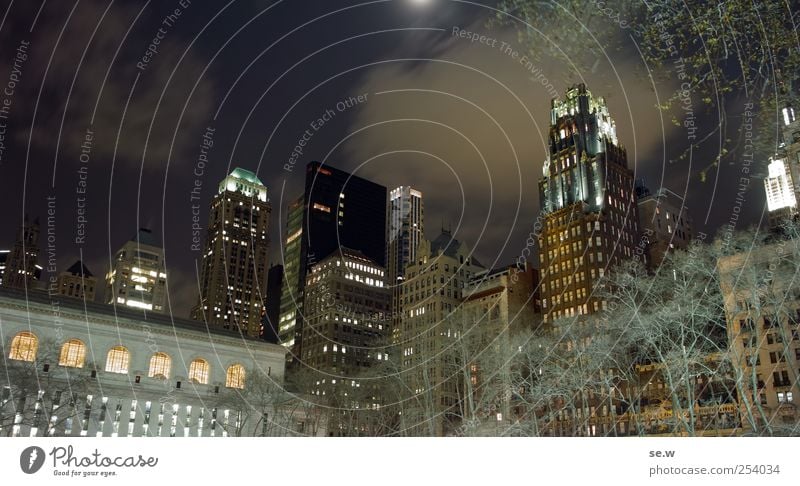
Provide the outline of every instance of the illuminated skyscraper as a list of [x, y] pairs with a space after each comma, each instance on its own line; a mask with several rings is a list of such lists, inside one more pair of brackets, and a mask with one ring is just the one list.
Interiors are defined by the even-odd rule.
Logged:
[[166, 313], [166, 283], [167, 277], [164, 261], [164, 253], [149, 229], [140, 228], [137, 234], [129, 241], [115, 254], [111, 269], [106, 276], [106, 288], [105, 297], [107, 303], [154, 311], [160, 313]]
[[764, 180], [768, 211], [769, 225], [772, 229], [780, 226], [785, 219], [796, 218], [798, 214], [798, 195], [800, 195], [800, 122], [796, 119], [794, 109], [791, 107], [787, 107], [782, 110], [784, 124], [782, 128], [782, 142], [776, 154], [770, 158], [768, 166], [768, 173]]
[[292, 356], [302, 356], [304, 289], [309, 268], [342, 247], [361, 252], [377, 265], [383, 267], [386, 259], [386, 210], [387, 192], [385, 187], [319, 162], [310, 162], [306, 168], [304, 193], [289, 206], [283, 253], [284, 283], [281, 294], [281, 305], [279, 323], [279, 335], [281, 344], [293, 350]]
[[[364, 369], [390, 359], [384, 346], [389, 322], [386, 318], [390, 307], [390, 293], [385, 283], [386, 271], [360, 252], [346, 248], [341, 248], [310, 268], [305, 289], [302, 364], [313, 373], [316, 379], [309, 383], [306, 392], [325, 397], [330, 408], [327, 428], [336, 435], [360, 435], [370, 423], [360, 418], [353, 420], [353, 410], [358, 408], [375, 409], [382, 405], [379, 392], [371, 393], [376, 380], [362, 380]], [[351, 419], [344, 421], [342, 415]]]
[[539, 184], [541, 207], [544, 218], [543, 231], [539, 238], [539, 251], [542, 305], [545, 321], [551, 322], [558, 318], [588, 314], [602, 309], [606, 304], [593, 295], [594, 284], [610, 267], [634, 255], [634, 249], [638, 242], [638, 214], [632, 174], [627, 165], [626, 151], [618, 144], [615, 125], [603, 98], [593, 96], [581, 83], [567, 90], [565, 98], [552, 100], [549, 156], [543, 166], [543, 176]]
[[206, 322], [209, 326], [238, 331], [250, 337], [258, 337], [262, 332], [262, 319], [265, 298], [269, 243], [268, 236], [271, 208], [267, 195], [267, 189], [254, 173], [237, 167], [220, 182], [218, 189], [211, 202], [200, 280], [201, 296], [191, 315], [196, 320]]
[[778, 225], [782, 219], [793, 216], [797, 214], [797, 200], [790, 168], [785, 157], [781, 158], [771, 158], [768, 167], [768, 174], [764, 181], [767, 203], [769, 214], [769, 223], [772, 228]]
[[392, 294], [392, 338], [398, 340], [400, 327], [401, 285], [406, 267], [412, 262], [416, 261], [419, 246], [424, 236], [424, 210], [422, 193], [409, 186], [400, 186], [390, 192], [388, 208], [388, 216], [389, 228], [387, 257], [388, 281]]

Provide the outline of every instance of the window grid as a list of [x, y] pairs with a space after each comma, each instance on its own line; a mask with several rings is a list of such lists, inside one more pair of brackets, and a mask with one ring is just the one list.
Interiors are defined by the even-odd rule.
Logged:
[[127, 349], [122, 346], [115, 346], [109, 350], [106, 363], [105, 371], [107, 372], [123, 374], [127, 374], [130, 360], [130, 355]]
[[9, 355], [9, 359], [33, 362], [35, 359], [38, 347], [38, 338], [33, 334], [29, 332], [20, 332], [12, 339], [11, 351]]

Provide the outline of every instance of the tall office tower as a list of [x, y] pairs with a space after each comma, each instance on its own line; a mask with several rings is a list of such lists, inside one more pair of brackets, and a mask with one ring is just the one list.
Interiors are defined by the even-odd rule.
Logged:
[[328, 430], [338, 435], [363, 435], [370, 426], [369, 418], [365, 413], [355, 417], [356, 409], [374, 410], [383, 405], [379, 392], [373, 389], [376, 380], [361, 380], [365, 369], [387, 360], [386, 343], [391, 299], [384, 268], [360, 252], [343, 247], [311, 267], [307, 277], [304, 304], [303, 347], [302, 364], [314, 372], [315, 379], [304, 392], [324, 398], [329, 407]]
[[459, 323], [454, 321], [455, 314], [462, 302], [462, 292], [468, 281], [484, 268], [473, 256], [466, 245], [453, 238], [449, 231], [443, 229], [441, 234], [432, 241], [423, 240], [420, 245], [417, 260], [407, 266], [401, 288], [402, 306], [401, 333], [402, 339], [398, 344], [396, 353], [402, 352], [401, 360], [407, 387], [413, 395], [408, 401], [407, 409], [403, 411], [403, 428], [409, 430], [412, 435], [431, 435], [440, 436], [450, 434], [458, 424], [455, 412], [459, 402], [459, 380], [462, 374], [455, 371], [447, 358], [447, 352], [458, 331]]
[[284, 276], [284, 269], [283, 265], [271, 265], [268, 271], [267, 282], [267, 297], [264, 311], [262, 339], [271, 343], [277, 344], [279, 342], [278, 329], [278, 323], [280, 312], [281, 298], [281, 294]]
[[790, 168], [785, 157], [779, 157], [781, 158], [771, 157], [768, 166], [768, 174], [764, 181], [768, 212], [768, 219], [770, 228], [775, 228], [779, 226], [783, 220], [794, 217], [797, 213], [797, 200]]
[[94, 302], [96, 294], [97, 279], [81, 261], [77, 261], [65, 271], [60, 273], [56, 280], [56, 289], [49, 289], [52, 294], [54, 290], [60, 295], [81, 299], [85, 299], [86, 302]]
[[388, 282], [392, 292], [392, 315], [390, 332], [394, 342], [399, 341], [400, 321], [400, 287], [406, 267], [411, 262], [416, 261], [417, 253], [420, 243], [424, 237], [424, 210], [421, 192], [408, 186], [400, 186], [390, 192], [388, 208], [388, 243], [387, 256]]
[[692, 239], [692, 220], [682, 197], [665, 188], [661, 188], [656, 193], [652, 194], [648, 191], [643, 192], [638, 199], [639, 226], [642, 239], [640, 246], [646, 255], [646, 261], [650, 268], [658, 268], [667, 254], [676, 249], [686, 250]]
[[164, 252], [149, 229], [140, 228], [137, 234], [117, 251], [112, 262], [112, 267], [106, 276], [106, 286], [105, 299], [108, 304], [120, 304], [125, 306], [153, 311], [159, 313], [166, 313], [166, 285], [167, 275], [164, 263]]
[[267, 189], [254, 173], [237, 167], [221, 181], [210, 205], [208, 226], [200, 278], [201, 293], [197, 304], [192, 312], [192, 319], [205, 322], [208, 326], [237, 331], [250, 337], [259, 337], [261, 333], [263, 308], [266, 295], [266, 284], [269, 242], [268, 236], [271, 208], [267, 195]]
[[37, 268], [39, 250], [38, 241], [40, 228], [38, 218], [30, 223], [26, 215], [22, 225], [19, 230], [17, 239], [11, 251], [7, 255], [3, 279], [3, 285], [7, 287], [24, 288], [31, 288], [38, 277], [41, 267]]
[[781, 142], [777, 151], [770, 159], [768, 166], [768, 173], [764, 181], [767, 203], [769, 227], [776, 230], [786, 219], [797, 219], [800, 193], [800, 121], [796, 118], [794, 109], [788, 105], [782, 111], [783, 124], [781, 136]]
[[542, 233], [539, 238], [539, 251], [542, 303], [545, 322], [551, 322], [557, 318], [589, 314], [602, 309], [606, 304], [592, 294], [595, 283], [610, 268], [623, 259], [632, 258], [638, 241], [638, 215], [632, 172], [628, 169], [626, 151], [618, 144], [614, 122], [603, 98], [596, 98], [581, 84], [568, 89], [564, 100], [552, 99], [549, 157], [544, 164], [542, 179], [539, 184], [541, 207], [544, 221]]
[[304, 289], [309, 268], [341, 247], [357, 250], [381, 267], [385, 266], [386, 236], [386, 209], [387, 191], [385, 187], [335, 168], [312, 161], [306, 166], [304, 193], [289, 206], [283, 257], [284, 273], [284, 284], [281, 294], [281, 306], [279, 322], [279, 335], [282, 344], [292, 350], [290, 358], [302, 356]]

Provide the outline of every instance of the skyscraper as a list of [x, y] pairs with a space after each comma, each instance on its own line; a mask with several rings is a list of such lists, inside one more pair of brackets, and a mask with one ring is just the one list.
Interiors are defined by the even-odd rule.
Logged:
[[263, 306], [266, 296], [266, 282], [269, 244], [268, 236], [271, 207], [267, 195], [267, 189], [254, 173], [237, 167], [220, 182], [217, 194], [212, 198], [200, 279], [201, 292], [198, 303], [192, 311], [192, 317], [211, 326], [238, 331], [250, 337], [258, 337], [261, 333]]
[[768, 173], [764, 180], [768, 212], [769, 227], [774, 228], [779, 226], [784, 219], [796, 217], [798, 211], [797, 204], [797, 196], [795, 192], [793, 179], [787, 159], [784, 157], [779, 156], [777, 157], [771, 157], [768, 166]]
[[593, 96], [581, 83], [568, 89], [563, 100], [553, 99], [551, 105], [550, 152], [543, 168], [543, 176], [539, 184], [541, 207], [544, 221], [542, 233], [539, 238], [539, 251], [542, 304], [545, 321], [550, 322], [558, 318], [588, 314], [602, 309], [606, 304], [592, 294], [594, 284], [611, 267], [623, 259], [632, 257], [638, 241], [638, 214], [632, 174], [627, 165], [626, 151], [618, 144], [614, 122], [603, 98]]
[[8, 254], [6, 258], [4, 274], [2, 281], [3, 285], [9, 287], [22, 288], [31, 287], [34, 281], [38, 279], [38, 274], [41, 270], [37, 268], [39, 250], [38, 241], [40, 229], [38, 219], [30, 222], [26, 216], [19, 230], [17, 239], [12, 249]]
[[107, 304], [118, 304], [130, 307], [154, 311], [160, 313], [166, 313], [166, 285], [167, 275], [164, 263], [164, 252], [149, 229], [140, 228], [137, 234], [128, 241], [115, 254], [110, 271], [106, 274], [106, 286], [105, 299]]
[[385, 265], [386, 239], [386, 208], [387, 192], [386, 187], [318, 162], [310, 162], [306, 168], [304, 193], [289, 206], [283, 257], [284, 273], [284, 284], [281, 294], [281, 308], [279, 322], [279, 334], [282, 344], [292, 349], [294, 356], [302, 356], [302, 337], [304, 289], [309, 268], [341, 247], [359, 251], [381, 268]]
[[769, 227], [774, 229], [780, 226], [785, 219], [797, 218], [800, 192], [800, 121], [796, 117], [793, 107], [787, 106], [782, 110], [783, 122], [781, 137], [781, 143], [776, 153], [770, 158], [768, 166], [768, 173], [764, 180], [767, 203]]
[[417, 253], [420, 243], [424, 237], [424, 208], [421, 192], [409, 186], [400, 186], [390, 192], [388, 208], [388, 248], [387, 255], [388, 283], [392, 293], [392, 337], [396, 342], [399, 338], [401, 297], [401, 284], [405, 270], [409, 263], [416, 261]]
[[365, 408], [369, 410], [382, 406], [378, 392], [372, 393], [376, 380], [362, 380], [363, 370], [389, 359], [385, 346], [388, 324], [387, 316], [390, 309], [390, 292], [385, 283], [386, 270], [360, 252], [343, 247], [314, 265], [308, 273], [305, 294], [302, 364], [312, 371], [316, 378], [305, 391], [313, 395], [325, 397], [330, 408], [328, 429], [338, 435], [360, 435], [369, 424], [365, 416], [354, 419], [352, 409]]

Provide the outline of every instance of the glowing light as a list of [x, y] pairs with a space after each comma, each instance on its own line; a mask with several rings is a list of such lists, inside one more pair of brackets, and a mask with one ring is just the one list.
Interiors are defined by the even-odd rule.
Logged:
[[794, 191], [790, 172], [784, 160], [782, 159], [772, 159], [768, 167], [768, 177], [764, 179], [765, 189], [767, 198], [768, 210], [772, 212], [780, 209], [789, 208], [795, 208], [797, 205], [796, 195]]

